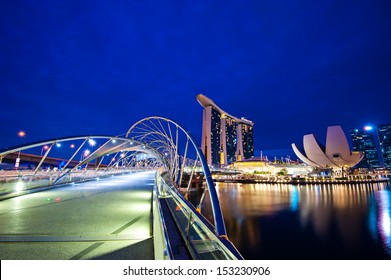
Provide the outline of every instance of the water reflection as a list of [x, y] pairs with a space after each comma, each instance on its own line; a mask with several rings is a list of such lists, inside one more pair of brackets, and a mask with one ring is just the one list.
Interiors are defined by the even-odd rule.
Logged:
[[376, 199], [377, 197], [378, 211], [379, 211], [378, 216], [378, 220], [377, 225], [379, 234], [382, 241], [386, 250], [387, 250], [389, 255], [391, 255], [391, 195], [390, 191], [381, 191], [377, 193]]
[[385, 183], [346, 185], [305, 185], [247, 184], [216, 183], [229, 237], [247, 259], [345, 259], [391, 259], [391, 209], [391, 196], [389, 186]]

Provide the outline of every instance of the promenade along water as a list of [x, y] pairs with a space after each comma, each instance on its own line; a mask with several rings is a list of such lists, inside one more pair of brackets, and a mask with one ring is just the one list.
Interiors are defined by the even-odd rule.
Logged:
[[358, 184], [352, 185], [302, 185], [254, 184], [216, 183], [229, 237], [246, 259], [316, 259], [320, 260], [335, 259], [391, 259], [391, 193], [389, 183]]

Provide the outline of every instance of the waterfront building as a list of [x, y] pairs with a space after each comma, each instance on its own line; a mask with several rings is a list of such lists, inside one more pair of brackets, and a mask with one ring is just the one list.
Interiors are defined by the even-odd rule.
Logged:
[[210, 99], [204, 95], [200, 94], [196, 96], [198, 101], [203, 107], [202, 135], [201, 148], [209, 165], [226, 165], [238, 160], [238, 161], [250, 158], [254, 156], [253, 134], [253, 122], [244, 118], [239, 119], [227, 113], [219, 107]]
[[354, 128], [356, 129], [350, 129], [350, 133], [352, 141], [353, 151], [359, 151], [363, 153], [363, 158], [361, 162], [356, 166], [359, 168], [365, 168], [369, 169], [378, 168], [382, 166], [382, 161], [381, 152], [380, 154], [377, 147], [378, 141], [377, 130], [370, 126], [366, 126], [361, 129]]
[[389, 169], [391, 168], [391, 124], [387, 124], [383, 125], [379, 125], [378, 128], [378, 133], [381, 151], [383, 159], [384, 166]]
[[287, 176], [307, 176], [313, 169], [307, 165], [301, 163], [293, 162], [277, 162], [279, 163], [265, 161], [258, 158], [252, 158], [245, 160], [241, 161], [237, 161], [228, 166], [231, 169], [236, 170], [246, 174], [255, 174], [267, 176], [276, 176], [279, 174], [283, 174]]
[[335, 173], [339, 173], [343, 175], [343, 171], [356, 165], [362, 160], [363, 154], [358, 150], [351, 151], [345, 134], [340, 126], [329, 126], [327, 130], [326, 142], [325, 146], [321, 145], [317, 140], [313, 134], [304, 135], [303, 139], [304, 151], [301, 151], [293, 142], [292, 145], [293, 151], [300, 160], [309, 165], [321, 169], [332, 169]]

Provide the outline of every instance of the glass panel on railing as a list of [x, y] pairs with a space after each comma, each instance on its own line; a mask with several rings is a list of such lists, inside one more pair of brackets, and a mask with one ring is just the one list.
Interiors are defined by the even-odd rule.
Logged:
[[196, 223], [194, 220], [190, 228], [189, 235], [189, 243], [197, 253], [201, 259], [213, 259], [222, 260], [227, 258], [223, 250], [217, 241], [217, 237], [213, 235], [206, 229], [205, 225]]
[[[167, 187], [170, 196], [165, 199], [168, 205], [171, 210], [178, 227], [188, 246], [188, 248], [192, 253], [193, 257], [200, 259], [215, 259], [219, 260], [230, 259], [235, 259], [235, 258], [230, 251], [219, 239], [211, 229], [198, 217], [196, 212], [191, 208], [175, 189]], [[204, 208], [202, 210], [211, 215], [211, 209], [207, 206], [209, 201], [208, 200], [209, 196], [206, 196], [202, 204]], [[198, 192], [197, 195], [192, 197], [196, 201], [204, 191], [203, 189], [202, 192]], [[207, 205], [204, 205], [205, 201]]]

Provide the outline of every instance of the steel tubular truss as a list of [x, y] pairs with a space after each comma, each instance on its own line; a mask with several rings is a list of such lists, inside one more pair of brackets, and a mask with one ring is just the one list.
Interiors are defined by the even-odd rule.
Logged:
[[[196, 173], [201, 173], [206, 187], [196, 208], [200, 212], [207, 194], [210, 200], [216, 233], [220, 236], [226, 236], [226, 231], [224, 222], [216, 189], [208, 166], [204, 155], [191, 134], [179, 124], [167, 118], [157, 116], [153, 116], [141, 120], [135, 123], [126, 133], [126, 137], [146, 143], [152, 148], [156, 150], [164, 158], [164, 162], [171, 180], [170, 181], [174, 183], [174, 187], [186, 198], [188, 198], [190, 189]], [[186, 176], [186, 182], [183, 181]]]
[[[22, 186], [27, 189], [38, 182], [47, 181], [47, 185], [56, 185], [68, 178], [67, 182], [75, 181], [75, 177], [82, 179], [95, 178], [101, 176], [133, 170], [157, 169], [162, 167], [163, 158], [155, 150], [144, 143], [124, 137], [112, 136], [95, 135], [93, 136], [80, 136], [48, 140], [17, 147], [8, 150], [0, 153], [0, 157], [5, 161], [9, 157], [13, 155], [18, 155], [18, 162], [23, 162], [23, 157], [29, 161], [29, 165], [33, 167], [32, 171], [18, 166], [14, 172], [16, 177], [25, 184]], [[56, 167], [59, 163], [61, 167]]]
[[155, 116], [142, 119], [129, 128], [125, 137], [121, 136], [96, 135], [70, 137], [47, 140], [16, 147], [0, 152], [0, 162], [16, 163], [6, 175], [0, 171], [0, 177], [7, 177], [6, 179], [0, 178], [4, 182], [12, 182], [17, 185], [20, 191], [45, 186], [53, 186], [63, 183], [68, 183], [107, 176], [118, 173], [122, 173], [137, 170], [157, 170], [168, 175], [172, 188], [187, 199], [194, 182], [203, 185], [204, 191], [198, 203], [195, 207], [200, 214], [207, 196], [210, 201], [215, 231], [220, 236], [226, 236], [226, 231], [216, 189], [213, 182], [210, 171], [204, 156], [191, 134], [178, 123], [166, 118]]

